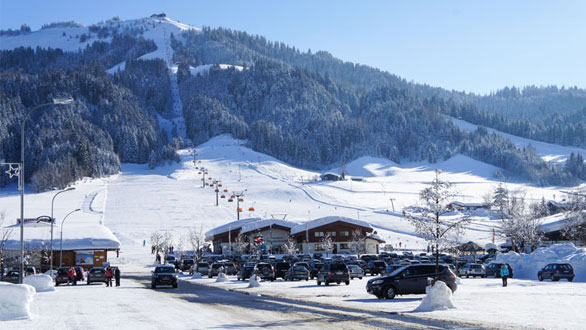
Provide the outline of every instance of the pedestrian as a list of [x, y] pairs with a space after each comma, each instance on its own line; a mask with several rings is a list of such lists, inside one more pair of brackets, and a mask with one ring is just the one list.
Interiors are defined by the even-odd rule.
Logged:
[[160, 254], [157, 253], [156, 257], [156, 261], [159, 265], [161, 262], [161, 258]]
[[504, 264], [501, 266], [500, 273], [502, 280], [503, 287], [506, 287], [507, 285], [507, 281], [509, 274], [509, 269], [507, 265], [508, 264]]
[[119, 250], [116, 250], [116, 255], [118, 259], [119, 256]]
[[120, 285], [120, 271], [118, 267], [117, 266], [114, 272], [116, 287], [119, 287]]
[[146, 240], [143, 240], [143, 247], [147, 246], [146, 245]]
[[106, 272], [106, 277], [107, 281], [106, 283], [107, 287], [111, 287], [112, 285], [112, 271], [111, 267], [107, 267]]
[[75, 270], [72, 266], [69, 268], [68, 275], [68, 286], [71, 282], [74, 285], [76, 285], [76, 279], [77, 275]]
[[151, 254], [154, 254], [155, 252], [155, 247], [156, 246], [152, 245], [151, 252]]

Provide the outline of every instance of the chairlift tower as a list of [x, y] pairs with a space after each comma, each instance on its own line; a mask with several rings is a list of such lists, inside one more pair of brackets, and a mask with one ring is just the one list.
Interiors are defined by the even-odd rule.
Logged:
[[244, 199], [243, 201], [244, 191], [245, 193], [246, 189], [243, 191], [237, 192], [233, 192], [232, 195], [236, 198], [237, 202], [237, 206], [236, 210], [237, 216], [237, 221], [239, 221], [240, 217], [240, 212], [242, 212], [242, 208], [241, 210], [240, 205], [241, 200], [243, 203]]

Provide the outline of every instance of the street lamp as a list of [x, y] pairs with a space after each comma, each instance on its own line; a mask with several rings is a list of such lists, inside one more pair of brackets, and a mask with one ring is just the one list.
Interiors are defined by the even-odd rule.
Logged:
[[63, 240], [62, 236], [63, 232], [63, 226], [64, 222], [67, 218], [71, 214], [81, 210], [81, 209], [78, 208], [70, 212], [63, 218], [61, 226], [60, 239], [60, 267], [62, 267], [62, 244]]
[[24, 178], [25, 174], [24, 171], [25, 131], [25, 127], [26, 121], [32, 112], [45, 106], [58, 104], [65, 105], [73, 102], [73, 98], [54, 98], [51, 102], [38, 105], [29, 110], [21, 120], [20, 122], [21, 126], [21, 160], [19, 168], [19, 178], [20, 200], [20, 216], [21, 220], [20, 227], [20, 252], [19, 283], [23, 284], [24, 266], [24, 182], [25, 182]]
[[50, 256], [50, 265], [51, 275], [53, 278], [53, 236], [54, 218], [53, 214], [54, 208], [54, 201], [57, 196], [62, 193], [68, 191], [75, 190], [75, 187], [70, 187], [68, 188], [60, 191], [55, 194], [52, 199], [51, 206], [51, 242], [50, 247], [51, 251]]

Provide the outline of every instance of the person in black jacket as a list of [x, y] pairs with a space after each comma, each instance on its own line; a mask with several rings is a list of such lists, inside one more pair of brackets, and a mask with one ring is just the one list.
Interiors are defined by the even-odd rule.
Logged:
[[114, 273], [116, 287], [119, 287], [120, 285], [120, 269], [117, 267], [116, 266]]

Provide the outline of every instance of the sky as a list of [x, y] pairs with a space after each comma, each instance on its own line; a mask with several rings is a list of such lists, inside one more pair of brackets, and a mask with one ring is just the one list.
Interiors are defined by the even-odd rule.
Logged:
[[343, 60], [368, 65], [395, 74], [410, 81], [451, 89], [486, 94], [506, 86], [549, 85], [586, 87], [586, 1], [500, 1], [389, 1], [302, 0], [290, 1], [259, 0], [255, 1], [198, 1], [194, 0], [160, 1], [149, 0], [99, 1], [60, 0], [50, 1], [0, 0], [0, 29], [17, 29], [23, 23], [36, 30], [46, 23], [73, 20], [88, 25], [117, 16], [123, 19], [135, 19], [163, 12], [172, 19], [195, 26], [224, 27], [264, 36], [270, 40], [283, 42], [302, 50], [324, 50]]

